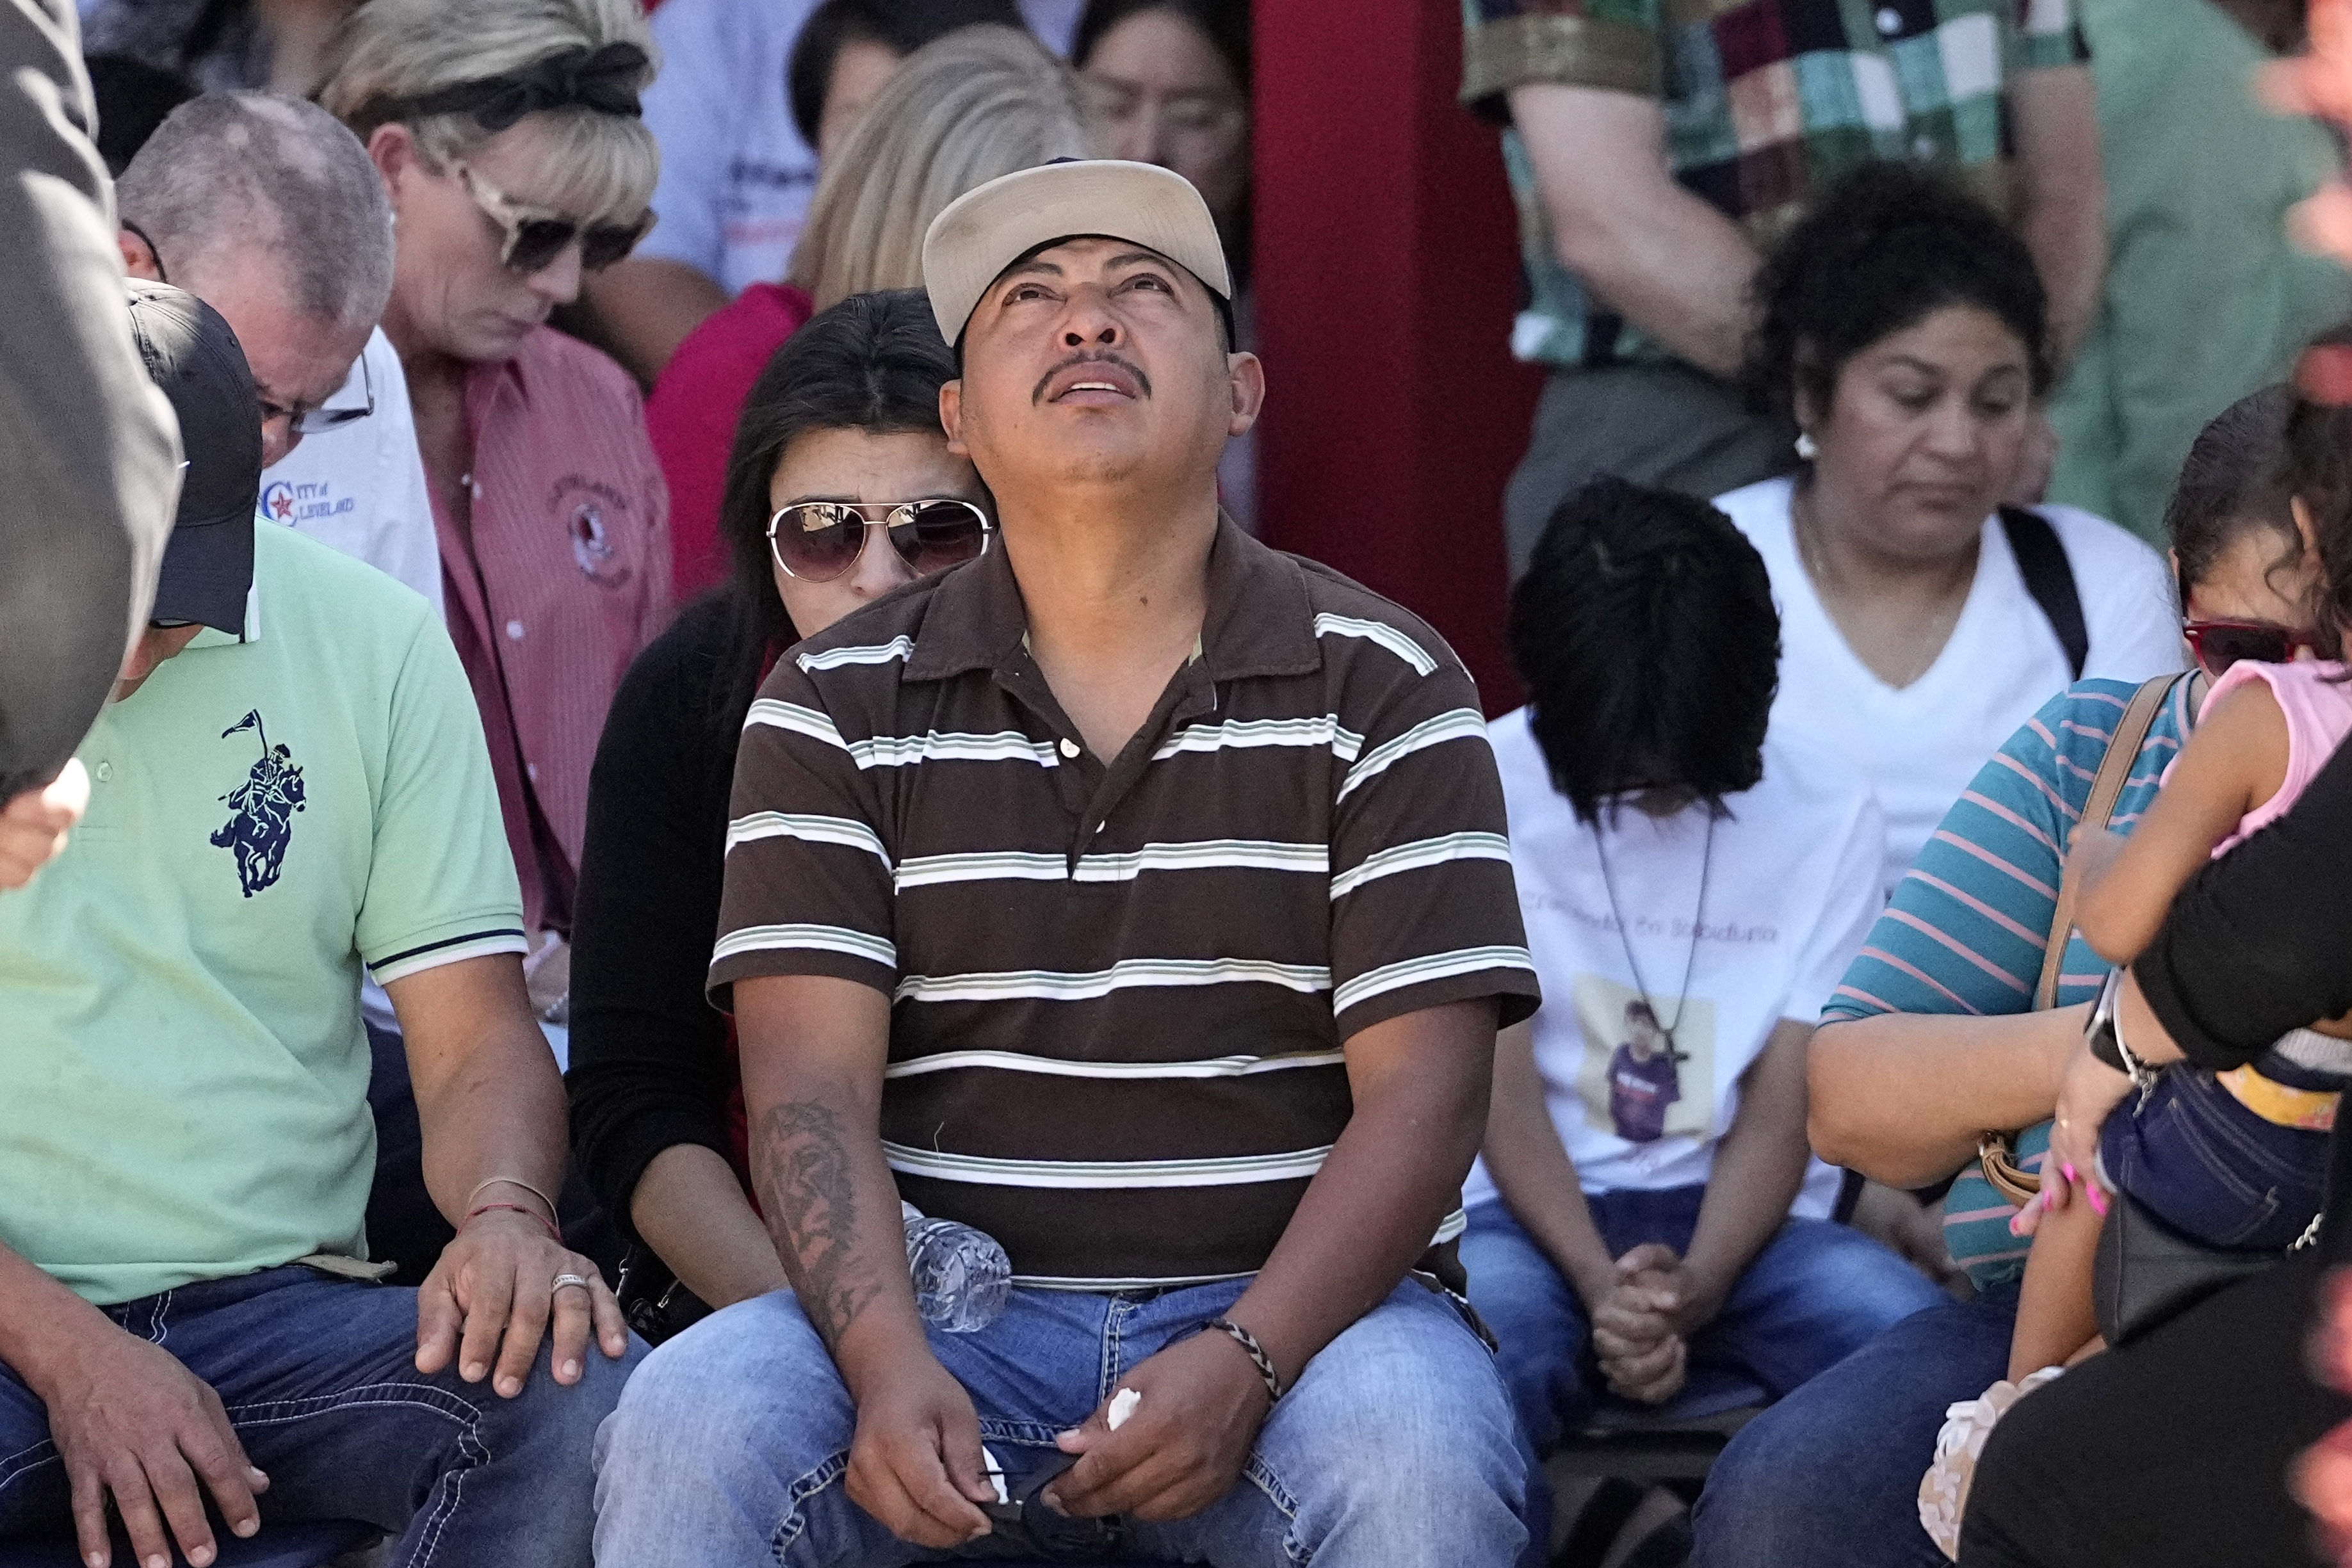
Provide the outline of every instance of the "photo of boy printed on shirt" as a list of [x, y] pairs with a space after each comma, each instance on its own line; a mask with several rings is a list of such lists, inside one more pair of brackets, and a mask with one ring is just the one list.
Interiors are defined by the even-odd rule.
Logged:
[[[1673, 1134], [1707, 1135], [1713, 1124], [1713, 1005], [1700, 998], [1684, 998], [1678, 1015], [1670, 1002], [1664, 1016], [1656, 1000], [1596, 975], [1577, 976], [1572, 995], [1585, 1049], [1578, 1082], [1591, 1126], [1634, 1144], [1650, 1144]], [[1674, 1019], [1674, 1035], [1667, 1034], [1664, 1018]]]

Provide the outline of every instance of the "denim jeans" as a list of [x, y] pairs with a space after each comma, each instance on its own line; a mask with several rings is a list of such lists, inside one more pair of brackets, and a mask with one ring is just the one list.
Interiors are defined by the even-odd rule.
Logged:
[[2280, 1253], [2297, 1241], [2325, 1201], [2331, 1134], [2267, 1123], [2241, 1103], [2210, 1073], [2179, 1065], [2164, 1072], [2147, 1094], [2128, 1094], [2101, 1129], [2100, 1157], [2106, 1178], [2181, 1234], [2211, 1248]]
[[[590, 1563], [593, 1437], [643, 1348], [616, 1363], [591, 1348], [581, 1382], [567, 1388], [553, 1383], [545, 1344], [522, 1393], [511, 1401], [458, 1378], [454, 1367], [429, 1377], [415, 1371], [416, 1294], [411, 1290], [333, 1280], [293, 1265], [184, 1288], [104, 1310], [121, 1327], [164, 1348], [216, 1391], [249, 1458], [271, 1478], [259, 1500], [264, 1539], [273, 1521], [352, 1518], [400, 1537], [390, 1560], [401, 1567], [576, 1568]], [[0, 1367], [0, 1540], [71, 1534], [68, 1479], [49, 1435], [47, 1408], [14, 1373]]]
[[1694, 1568], [1948, 1568], [1947, 1561], [1917, 1521], [1917, 1493], [1949, 1404], [1975, 1398], [2006, 1374], [2017, 1304], [2017, 1286], [2013, 1283], [1990, 1289], [1969, 1303], [1948, 1302], [1912, 1315], [1757, 1416], [1738, 1434], [1717, 1462], [1696, 1510]]
[[[1687, 1390], [1673, 1407], [1695, 1416], [1788, 1395], [1905, 1318], [1950, 1300], [1935, 1284], [1885, 1247], [1852, 1228], [1822, 1220], [1790, 1219], [1742, 1272], [1719, 1312], [1689, 1343]], [[1474, 1207], [1461, 1248], [1473, 1302], [1501, 1344], [1498, 1361], [1529, 1449], [1531, 1538], [1547, 1542], [1551, 1502], [1538, 1457], [1589, 1422], [1600, 1407], [1637, 1408], [1606, 1393], [1591, 1350], [1585, 1308], [1573, 1288], [1498, 1200]], [[1596, 1226], [1612, 1257], [1653, 1241], [1686, 1252], [1696, 1224], [1704, 1186], [1653, 1191], [1623, 1190], [1587, 1196]]]
[[[1235, 1486], [1201, 1513], [1171, 1522], [1130, 1521], [1121, 1558], [1213, 1563], [1223, 1568], [1502, 1568], [1519, 1553], [1524, 1475], [1506, 1393], [1487, 1353], [1450, 1301], [1410, 1280], [1318, 1354], [1272, 1411]], [[856, 1412], [827, 1353], [790, 1292], [779, 1291], [719, 1312], [653, 1352], [597, 1440], [596, 1560], [609, 1568], [739, 1568], [756, 1562], [783, 1568], [880, 1568], [956, 1557], [899, 1542], [849, 1499], [844, 1480]], [[1056, 1457], [1055, 1434], [1083, 1422], [1134, 1365], [1224, 1311], [1245, 1287], [1235, 1281], [1143, 1296], [1018, 1290], [998, 1322], [974, 1334], [929, 1333], [932, 1352], [973, 1396], [983, 1440], [1019, 1497]]]

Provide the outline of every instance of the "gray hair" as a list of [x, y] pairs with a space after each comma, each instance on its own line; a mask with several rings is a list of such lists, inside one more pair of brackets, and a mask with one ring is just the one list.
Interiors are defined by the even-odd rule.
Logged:
[[275, 257], [282, 271], [289, 306], [307, 317], [340, 327], [377, 320], [391, 292], [394, 254], [392, 211], [382, 180], [360, 141], [330, 114], [308, 102], [257, 91], [215, 91], [183, 103], [169, 115], [127, 166], [116, 186], [120, 215], [147, 236], [176, 280], [184, 283], [248, 263], [257, 251]]
[[[649, 60], [634, 85], [641, 91], [656, 72], [657, 58], [638, 0], [367, 0], [342, 23], [329, 50], [329, 75], [316, 95], [320, 105], [366, 138], [383, 122], [381, 105], [421, 99], [457, 86], [511, 73], [571, 50], [626, 42], [646, 52]], [[641, 119], [566, 106], [528, 116], [549, 130], [548, 182], [534, 191], [534, 197], [590, 223], [634, 218], [646, 209], [658, 172], [660, 153]], [[408, 125], [428, 166], [437, 169], [470, 155], [495, 135], [463, 112], [396, 119]]]

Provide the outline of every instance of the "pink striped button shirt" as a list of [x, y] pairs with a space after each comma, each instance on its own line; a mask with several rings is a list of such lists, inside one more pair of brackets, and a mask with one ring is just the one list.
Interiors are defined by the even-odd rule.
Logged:
[[667, 625], [671, 608], [667, 491], [646, 431], [640, 395], [624, 372], [604, 354], [547, 327], [528, 335], [513, 360], [475, 365], [465, 382], [466, 414], [474, 446], [471, 537], [451, 515], [438, 486], [434, 497], [450, 629], [483, 716], [508, 834], [522, 885], [528, 930], [566, 925], [582, 845], [591, 764], [612, 697], [634, 656]]

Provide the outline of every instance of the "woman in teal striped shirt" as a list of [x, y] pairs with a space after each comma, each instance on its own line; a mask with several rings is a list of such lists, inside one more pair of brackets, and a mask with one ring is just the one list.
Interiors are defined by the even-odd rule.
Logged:
[[[1695, 1568], [1802, 1562], [1811, 1568], [1934, 1568], [1946, 1561], [1917, 1521], [1917, 1489], [1948, 1404], [1973, 1398], [2005, 1374], [2025, 1244], [2008, 1230], [2012, 1208], [1976, 1169], [1978, 1138], [1987, 1129], [2029, 1128], [2017, 1141], [2020, 1164], [2039, 1168], [2060, 1082], [2107, 967], [2078, 937], [2066, 952], [2053, 1010], [2032, 1011], [2067, 845], [2133, 686], [2091, 679], [2055, 696], [1990, 759], [1943, 819], [1830, 1001], [1811, 1051], [1811, 1134], [1820, 1155], [1895, 1187], [1923, 1188], [1957, 1176], [1946, 1202], [1948, 1241], [1978, 1290], [1975, 1301], [1919, 1312], [1749, 1423], [1717, 1462], [1697, 1511]], [[2192, 724], [2209, 680], [2231, 655], [2284, 657], [2284, 629], [2301, 624], [2300, 544], [2278, 476], [2279, 439], [2291, 395], [2279, 387], [2241, 401], [2207, 427], [2192, 449], [2166, 518], [2198, 669], [2173, 685], [2141, 746], [2110, 822], [2121, 833], [2136, 825]]]

